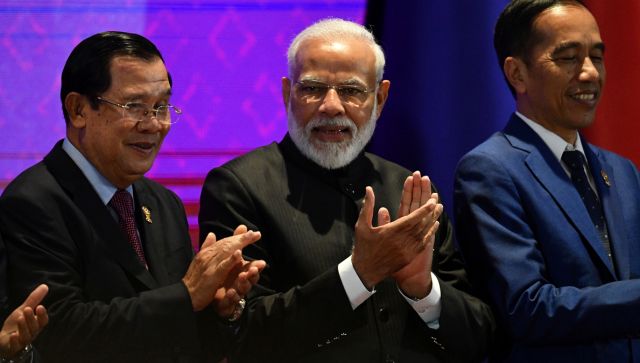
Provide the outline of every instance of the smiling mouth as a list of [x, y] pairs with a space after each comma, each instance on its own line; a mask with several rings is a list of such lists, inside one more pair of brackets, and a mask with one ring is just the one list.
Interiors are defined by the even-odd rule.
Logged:
[[156, 143], [146, 142], [135, 142], [137, 143], [132, 143], [128, 145], [140, 151], [147, 153], [151, 152], [155, 147]]
[[591, 105], [595, 103], [597, 101], [598, 97], [598, 92], [596, 91], [587, 91], [583, 92], [580, 92], [569, 95], [569, 97], [578, 102], [587, 104]]

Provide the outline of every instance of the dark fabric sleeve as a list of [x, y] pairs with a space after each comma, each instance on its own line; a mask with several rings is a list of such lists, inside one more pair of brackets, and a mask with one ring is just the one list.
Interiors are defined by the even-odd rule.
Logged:
[[496, 331], [496, 323], [490, 307], [472, 294], [473, 292], [466, 273], [464, 263], [460, 254], [455, 245], [452, 225], [447, 215], [443, 213], [440, 219], [440, 228], [436, 237], [436, 242], [432, 272], [438, 277], [441, 290], [441, 302], [442, 308], [439, 320], [439, 329], [429, 329], [428, 333], [439, 341], [439, 347], [451, 361], [460, 362], [473, 362], [482, 360], [492, 348]]

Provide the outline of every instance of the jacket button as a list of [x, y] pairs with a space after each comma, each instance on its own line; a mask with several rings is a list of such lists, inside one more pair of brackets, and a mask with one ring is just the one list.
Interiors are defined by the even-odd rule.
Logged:
[[355, 196], [355, 186], [351, 183], [347, 183], [344, 187], [345, 191], [349, 194], [353, 196], [354, 194]]
[[389, 319], [389, 313], [387, 308], [383, 307], [381, 308], [380, 308], [378, 312], [379, 318], [381, 322], [386, 323]]

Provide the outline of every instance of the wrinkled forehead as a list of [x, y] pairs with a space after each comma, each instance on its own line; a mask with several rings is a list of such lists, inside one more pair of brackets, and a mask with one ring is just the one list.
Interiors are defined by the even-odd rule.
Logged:
[[168, 73], [163, 61], [156, 57], [149, 60], [141, 58], [129, 56], [119, 56], [112, 59], [110, 67], [111, 77], [112, 82], [109, 91], [130, 97], [159, 96], [170, 94], [171, 90]]
[[329, 39], [314, 38], [305, 40], [301, 43], [295, 58], [293, 73], [294, 81], [304, 79], [323, 78], [329, 78], [317, 80], [332, 81], [355, 78], [359, 79], [364, 83], [375, 82], [375, 56], [372, 47], [363, 40], [353, 38], [339, 39]]

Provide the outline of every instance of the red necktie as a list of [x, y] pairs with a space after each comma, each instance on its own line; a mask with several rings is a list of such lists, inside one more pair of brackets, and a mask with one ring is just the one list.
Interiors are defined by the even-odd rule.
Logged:
[[119, 189], [114, 195], [108, 204], [118, 213], [120, 228], [127, 237], [129, 242], [136, 253], [140, 262], [145, 266], [147, 266], [141, 241], [136, 229], [133, 203], [133, 199], [129, 192], [125, 190]]

